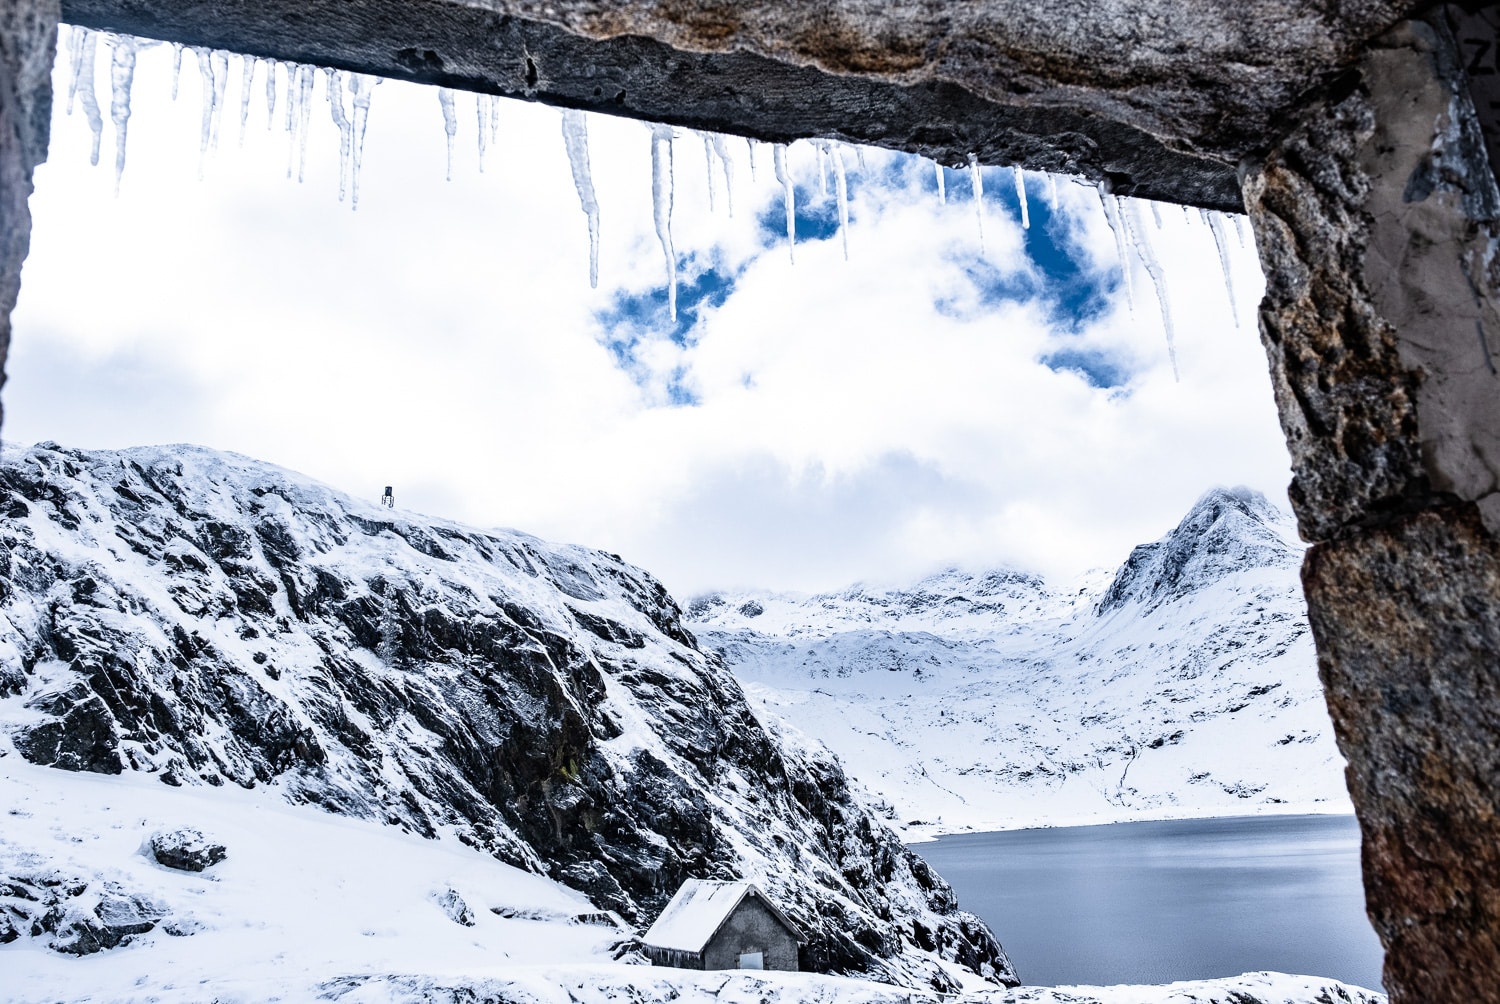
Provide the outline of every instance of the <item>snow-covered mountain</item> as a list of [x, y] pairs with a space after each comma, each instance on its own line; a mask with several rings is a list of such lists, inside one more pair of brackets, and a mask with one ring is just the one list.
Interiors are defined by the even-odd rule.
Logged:
[[[315, 980], [318, 965], [388, 973], [363, 937], [423, 927], [437, 900], [463, 942], [530, 951], [515, 923], [617, 912], [627, 926], [649, 922], [686, 876], [755, 879], [806, 934], [804, 967], [955, 990], [966, 972], [1004, 983], [1016, 979], [1001, 947], [979, 920], [958, 910], [951, 889], [868, 812], [829, 753], [762, 726], [731, 674], [700, 650], [662, 584], [615, 556], [502, 531], [485, 532], [370, 505], [264, 463], [187, 446], [90, 453], [46, 444], [5, 454], [0, 469], [0, 771], [11, 821], [0, 830], [0, 943], [0, 971], [35, 973], [43, 997], [65, 954], [123, 944], [159, 984], [155, 959], [248, 949], [225, 932], [257, 925], [299, 942], [306, 920], [265, 915], [321, 908], [284, 876], [256, 873], [252, 865], [298, 873], [314, 862], [318, 889], [351, 904], [327, 905], [329, 945], [353, 939], [366, 955], [282, 944], [282, 953], [324, 952], [301, 979]], [[160, 880], [161, 867], [136, 852], [155, 827], [216, 824], [230, 857], [216, 868], [236, 887]], [[627, 931], [564, 934], [535, 960], [631, 957]], [[319, 808], [346, 818], [350, 855], [342, 873], [331, 833]], [[290, 899], [236, 916], [260, 887]], [[470, 937], [461, 921], [468, 898], [478, 907], [485, 930]], [[408, 855], [419, 878], [390, 873]]]
[[687, 622], [705, 647], [721, 653], [766, 716], [780, 718], [831, 747], [910, 839], [957, 830], [1263, 811], [1351, 811], [1322, 696], [1297, 572], [1303, 552], [1291, 520], [1254, 491], [1210, 490], [1162, 540], [1137, 547], [1115, 573], [1095, 573], [1063, 589], [1017, 570], [945, 571], [902, 589], [853, 588], [809, 597], [746, 592], [709, 594], [689, 603]]

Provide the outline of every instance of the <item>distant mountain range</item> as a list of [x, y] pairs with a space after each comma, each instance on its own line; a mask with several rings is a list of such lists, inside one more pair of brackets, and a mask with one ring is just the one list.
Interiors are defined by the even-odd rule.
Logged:
[[690, 601], [686, 624], [736, 673], [762, 717], [778, 719], [830, 746], [892, 824], [912, 839], [957, 830], [1275, 811], [1351, 811], [1319, 683], [1298, 572], [1303, 549], [1290, 518], [1252, 491], [1216, 489], [1205, 494], [1174, 529], [1154, 543], [1140, 545], [1116, 571], [1093, 573], [1061, 589], [1023, 570], [947, 570], [900, 589], [853, 588], [811, 596], [750, 592], [707, 594]]

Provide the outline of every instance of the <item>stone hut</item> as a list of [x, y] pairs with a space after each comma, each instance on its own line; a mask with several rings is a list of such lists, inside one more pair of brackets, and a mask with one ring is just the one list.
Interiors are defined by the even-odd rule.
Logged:
[[703, 970], [748, 969], [797, 971], [801, 934], [788, 919], [753, 883], [689, 879], [684, 883], [643, 938], [645, 952], [654, 965]]

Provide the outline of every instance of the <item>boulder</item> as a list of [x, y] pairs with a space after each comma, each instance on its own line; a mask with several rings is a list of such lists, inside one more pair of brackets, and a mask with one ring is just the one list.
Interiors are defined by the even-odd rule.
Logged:
[[201, 831], [187, 826], [155, 832], [150, 839], [150, 849], [155, 860], [163, 866], [186, 871], [201, 872], [223, 860], [228, 855], [224, 845], [209, 841]]

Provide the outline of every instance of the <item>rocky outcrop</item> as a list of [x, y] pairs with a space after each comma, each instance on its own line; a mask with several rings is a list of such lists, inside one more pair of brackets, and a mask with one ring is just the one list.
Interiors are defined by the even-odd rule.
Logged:
[[42, 939], [46, 946], [61, 954], [78, 956], [89, 955], [128, 944], [133, 937], [153, 930], [165, 915], [163, 908], [146, 896], [128, 893], [116, 883], [93, 881], [52, 871], [25, 875], [0, 875], [0, 945], [26, 937]]
[[1246, 176], [1245, 191], [1269, 285], [1260, 320], [1295, 473], [1291, 493], [1303, 535], [1314, 542], [1302, 572], [1321, 673], [1363, 831], [1367, 905], [1387, 951], [1385, 980], [1393, 1001], [1452, 1002], [1492, 998], [1500, 973], [1500, 801], [1497, 643], [1500, 639], [1500, 311], [1500, 278], [1494, 252], [1500, 233], [1500, 198], [1462, 66], [1471, 55], [1493, 49], [1493, 32], [1461, 55], [1449, 17], [1406, 23], [1372, 45], [1357, 67], [1301, 113], [1285, 140]]
[[[650, 921], [685, 877], [754, 878], [809, 935], [802, 963], [807, 969], [864, 973], [905, 984], [953, 987], [936, 959], [952, 960], [999, 981], [1015, 981], [1004, 952], [978, 920], [957, 910], [952, 890], [865, 811], [829, 753], [787, 748], [760, 725], [731, 675], [699, 650], [662, 585], [614, 556], [414, 517], [356, 501], [269, 465], [188, 447], [88, 453], [44, 445], [6, 456], [0, 476], [0, 685], [25, 712], [13, 719], [10, 740], [27, 760], [68, 770], [153, 773], [166, 785], [273, 786], [290, 800], [390, 824], [431, 838], [445, 831], [510, 863], [557, 878], [636, 924]], [[190, 834], [171, 844], [206, 867], [216, 852]]]

